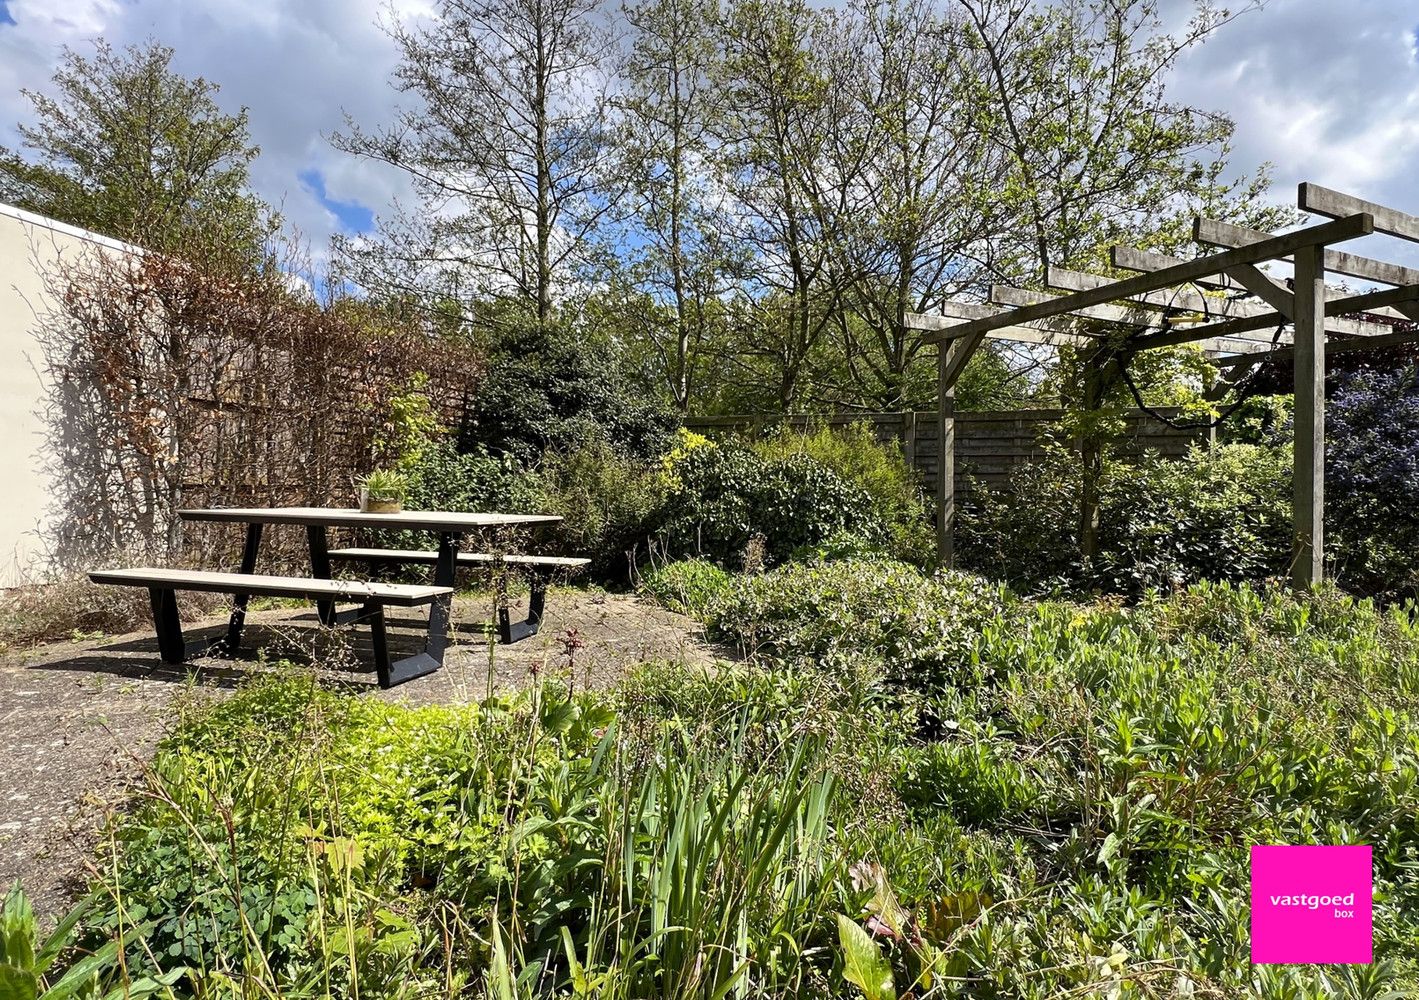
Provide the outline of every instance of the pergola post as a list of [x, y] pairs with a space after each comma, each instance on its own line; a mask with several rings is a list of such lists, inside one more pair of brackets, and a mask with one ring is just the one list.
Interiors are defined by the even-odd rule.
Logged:
[[1294, 257], [1294, 405], [1293, 538], [1292, 585], [1300, 590], [1323, 579], [1324, 530], [1325, 382], [1325, 270], [1323, 245], [1298, 249]]
[[1081, 484], [1077, 526], [1080, 554], [1086, 565], [1091, 564], [1098, 553], [1098, 535], [1100, 523], [1099, 483], [1102, 477], [1102, 452], [1095, 417], [1102, 404], [1105, 376], [1098, 354], [1085, 360], [1082, 407], [1087, 415], [1084, 428], [1076, 439], [1080, 460]]
[[938, 449], [937, 476], [937, 517], [938, 567], [954, 569], [955, 469], [954, 382], [950, 377], [948, 361], [954, 349], [951, 343], [941, 344], [938, 350], [938, 395], [937, 429]]

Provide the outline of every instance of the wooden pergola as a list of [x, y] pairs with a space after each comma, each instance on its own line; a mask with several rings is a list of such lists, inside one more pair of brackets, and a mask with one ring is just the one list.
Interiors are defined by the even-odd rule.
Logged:
[[[1193, 238], [1210, 252], [1188, 261], [1121, 246], [1112, 247], [1111, 260], [1116, 270], [1138, 272], [1120, 279], [1049, 267], [1046, 284], [1060, 294], [993, 285], [988, 304], [949, 302], [938, 315], [909, 314], [906, 325], [925, 332], [924, 342], [938, 344], [939, 370], [938, 538], [943, 566], [954, 563], [954, 388], [971, 357], [986, 339], [1092, 348], [1084, 404], [1097, 406], [1108, 371], [1122, 372], [1134, 354], [1152, 348], [1196, 343], [1220, 370], [1213, 398], [1221, 398], [1261, 364], [1290, 362], [1295, 394], [1293, 585], [1309, 586], [1323, 577], [1325, 416], [1324, 393], [1326, 352], [1371, 351], [1419, 340], [1419, 270], [1327, 248], [1378, 232], [1419, 243], [1419, 217], [1309, 183], [1301, 183], [1297, 206], [1304, 212], [1332, 220], [1279, 235], [1198, 218]], [[1081, 544], [1087, 555], [1097, 526], [1097, 497], [1082, 497]], [[1327, 272], [1385, 287], [1359, 294], [1327, 286]], [[1294, 276], [1289, 283], [1266, 274], [1259, 265], [1290, 260]]]

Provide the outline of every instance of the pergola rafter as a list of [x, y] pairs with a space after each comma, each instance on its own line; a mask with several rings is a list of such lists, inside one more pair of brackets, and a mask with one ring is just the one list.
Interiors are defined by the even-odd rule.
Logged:
[[[1205, 219], [1195, 220], [1194, 240], [1214, 251], [1189, 261], [1122, 246], [1111, 249], [1113, 267], [1135, 273], [1119, 279], [1054, 267], [1047, 268], [1047, 292], [998, 285], [991, 288], [988, 304], [947, 302], [939, 315], [909, 314], [907, 326], [923, 331], [923, 342], [938, 345], [939, 430], [938, 531], [943, 565], [954, 562], [954, 386], [974, 353], [985, 339], [1096, 348], [1109, 365], [1121, 365], [1139, 351], [1181, 344], [1197, 344], [1224, 373], [1212, 398], [1219, 398], [1260, 363], [1290, 363], [1295, 379], [1295, 504], [1293, 584], [1305, 587], [1323, 578], [1324, 434], [1324, 374], [1328, 335], [1333, 353], [1383, 349], [1419, 340], [1419, 270], [1329, 247], [1378, 232], [1419, 243], [1419, 217], [1306, 182], [1298, 190], [1298, 208], [1330, 220], [1278, 235]], [[1359, 293], [1326, 286], [1327, 271], [1391, 287]], [[1260, 265], [1290, 260], [1295, 274], [1289, 285], [1263, 272]]]

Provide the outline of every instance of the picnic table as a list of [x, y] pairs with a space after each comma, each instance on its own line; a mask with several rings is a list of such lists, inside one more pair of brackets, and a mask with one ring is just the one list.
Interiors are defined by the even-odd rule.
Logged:
[[[177, 512], [185, 520], [244, 524], [247, 529], [238, 573], [180, 569], [160, 566], [92, 570], [88, 575], [95, 584], [148, 588], [161, 660], [176, 665], [218, 645], [230, 656], [238, 649], [251, 596], [292, 597], [315, 601], [320, 622], [327, 627], [359, 621], [368, 623], [379, 684], [388, 688], [441, 668], [448, 642], [456, 570], [459, 566], [500, 565], [526, 570], [532, 579], [527, 621], [512, 624], [499, 577], [498, 625], [501, 641], [512, 642], [537, 633], [541, 623], [548, 579], [553, 572], [573, 571], [589, 564], [586, 558], [494, 552], [459, 553], [465, 535], [474, 531], [553, 525], [563, 519], [556, 515], [429, 511], [373, 513], [351, 508], [275, 507], [186, 509]], [[255, 571], [266, 525], [298, 525], [306, 529], [312, 571], [310, 577], [261, 575]], [[176, 598], [177, 591], [205, 591], [233, 595], [233, 609], [224, 636], [188, 642], [183, 634]], [[439, 538], [435, 551], [366, 548], [329, 550], [328, 531], [337, 527], [430, 531]], [[392, 662], [388, 650], [385, 607], [413, 607], [430, 605], [428, 630], [424, 651]], [[366, 562], [374, 569], [392, 565], [431, 565], [429, 585], [332, 578], [331, 561]], [[337, 601], [359, 605], [342, 612], [335, 609]]]
[[[294, 525], [306, 528], [313, 579], [330, 580], [332, 576], [328, 533], [330, 528], [367, 528], [426, 531], [438, 536], [438, 549], [432, 560], [431, 585], [446, 591], [432, 598], [425, 651], [395, 663], [381, 665], [381, 684], [389, 687], [440, 668], [448, 640], [454, 579], [464, 536], [472, 532], [523, 527], [545, 527], [563, 520], [556, 515], [485, 512], [408, 511], [396, 513], [371, 513], [349, 508], [297, 507], [180, 509], [179, 516], [188, 521], [240, 523], [247, 527], [239, 573], [254, 574], [265, 526]], [[365, 617], [364, 607], [337, 612], [334, 597], [317, 598], [318, 620], [329, 627]], [[236, 593], [225, 644], [230, 650], [238, 647], [250, 594]], [[376, 642], [376, 657], [381, 657], [382, 640]], [[383, 640], [382, 621], [375, 638]]]

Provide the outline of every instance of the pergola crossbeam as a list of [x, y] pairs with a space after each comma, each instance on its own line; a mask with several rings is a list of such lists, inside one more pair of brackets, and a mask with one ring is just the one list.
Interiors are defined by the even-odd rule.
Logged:
[[[1118, 269], [1146, 273], [1154, 272], [1187, 263], [1184, 259], [1151, 251], [1147, 251], [1124, 245], [1114, 245], [1110, 251], [1111, 266]], [[1219, 290], [1245, 290], [1234, 280], [1221, 273], [1196, 277], [1190, 283], [1205, 288]]]
[[[1178, 310], [1200, 314], [1210, 320], [1272, 314], [1272, 308], [1239, 298], [1207, 295], [1192, 289], [1184, 287], [1146, 293], [1131, 297], [1127, 301], [1165, 312]], [[1099, 275], [1050, 266], [1047, 271], [1047, 283], [1050, 287], [1066, 291], [1077, 291], [1109, 285], [1118, 280]]]
[[[1097, 320], [1145, 329], [1155, 324], [1150, 315], [1141, 307], [1125, 305], [1103, 304], [1104, 305], [1080, 307], [1067, 314], [1082, 319]], [[992, 285], [990, 292], [990, 301], [994, 304], [1008, 306], [1028, 306], [1050, 301], [1061, 297], [1030, 290], [1001, 285]]]
[[[985, 334], [988, 339], [1057, 346], [1061, 345], [1082, 346], [1102, 339], [1099, 335], [1080, 330], [1066, 318], [1058, 317], [1025, 324], [1008, 326]], [[953, 330], [963, 321], [1008, 313], [1007, 309], [985, 304], [957, 302], [942, 303], [939, 315], [907, 314], [907, 328], [919, 330]]]
[[[1419, 217], [1308, 182], [1298, 184], [1298, 207], [1302, 212], [1337, 218], [1362, 212], [1372, 215], [1376, 232], [1419, 243]], [[1414, 279], [1398, 283], [1414, 284]]]
[[[1326, 250], [1325, 261], [1327, 271], [1378, 283], [1394, 285], [1406, 285], [1419, 283], [1419, 270], [1336, 250]], [[1223, 222], [1198, 218], [1194, 224], [1194, 237], [1197, 242], [1217, 247], [1232, 248], [1251, 245], [1274, 238], [1271, 234]], [[1283, 258], [1292, 256], [1286, 253]]]
[[[1358, 314], [1397, 302], [1406, 302], [1419, 298], [1419, 288], [1410, 286], [1328, 300], [1320, 320], [1326, 333], [1338, 333], [1370, 339], [1382, 336], [1393, 328], [1374, 320], [1346, 318], [1349, 314]], [[1277, 312], [1211, 324], [1191, 329], [1143, 335], [1130, 344], [1137, 350], [1184, 344], [1210, 337], [1225, 337], [1275, 327], [1279, 329], [1289, 318]]]
[[[1419, 342], [1419, 330], [1392, 333], [1365, 339], [1327, 341], [1326, 350], [1328, 355], [1362, 352]], [[1233, 369], [1257, 364], [1290, 362], [1294, 356], [1294, 347], [1283, 347], [1256, 355], [1242, 357], [1219, 359], [1213, 363], [1220, 368]]]
[[[1291, 254], [1299, 249], [1357, 238], [1373, 232], [1373, 219], [1365, 213], [1274, 237], [1269, 240], [1234, 249], [1158, 271], [1123, 279], [1111, 286], [1087, 290], [1014, 310], [1010, 315], [998, 315], [969, 322], [950, 331], [955, 337], [963, 337], [1023, 322], [1067, 314], [1081, 308], [1098, 305], [1190, 281], [1196, 278], [1224, 271], [1237, 264], [1253, 263]], [[923, 339], [931, 344], [947, 338], [940, 331], [929, 334]]]

